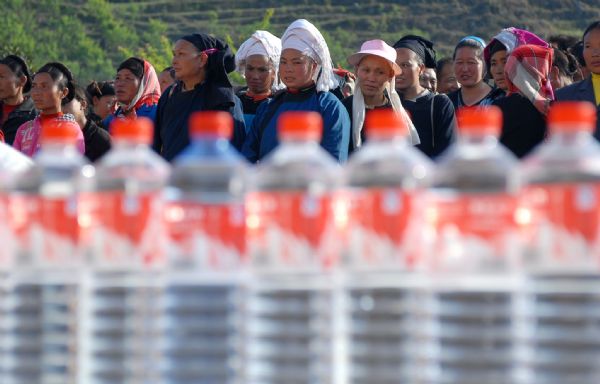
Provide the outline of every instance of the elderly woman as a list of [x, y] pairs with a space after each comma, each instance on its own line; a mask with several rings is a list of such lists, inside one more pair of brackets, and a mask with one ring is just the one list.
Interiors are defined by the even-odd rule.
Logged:
[[396, 62], [396, 50], [381, 40], [371, 40], [362, 44], [360, 51], [348, 57], [348, 63], [355, 67], [357, 77], [354, 95], [348, 97], [342, 101], [350, 116], [352, 126], [349, 150], [350, 153], [360, 148], [365, 139], [363, 127], [366, 115], [370, 110], [385, 108], [391, 108], [404, 118], [408, 129], [408, 135], [414, 144], [419, 144], [419, 137], [411, 121], [403, 107], [394, 85], [394, 77], [400, 73], [400, 69]]
[[496, 99], [504, 96], [504, 91], [498, 88], [493, 88], [485, 82], [486, 68], [483, 53], [485, 47], [485, 43], [481, 38], [474, 36], [468, 36], [460, 40], [455, 48], [453, 56], [454, 64], [454, 72], [462, 88], [448, 94], [448, 96], [454, 105], [455, 109], [463, 107], [480, 106], [489, 105]]
[[190, 142], [188, 124], [191, 114], [198, 111], [226, 111], [233, 115], [234, 121], [234, 132], [230, 141], [236, 149], [240, 150], [245, 136], [245, 126], [239, 100], [235, 95], [227, 74], [235, 70], [235, 63], [234, 56], [228, 45], [219, 39], [203, 33], [194, 33], [183, 37], [177, 40], [173, 48], [173, 58], [172, 62], [177, 80], [173, 85], [166, 89], [159, 100], [155, 126], [155, 132], [153, 148], [167, 160], [171, 161], [188, 146]]
[[286, 111], [318, 111], [323, 117], [323, 135], [320, 145], [341, 163], [346, 161], [348, 153], [350, 122], [348, 114], [339, 99], [329, 91], [336, 86], [328, 47], [323, 37], [316, 27], [306, 20], [301, 19], [292, 23], [285, 32], [282, 38], [282, 51], [279, 68], [281, 80], [287, 88], [262, 104], [259, 108], [245, 141], [242, 152], [247, 159], [253, 163], [260, 160], [278, 145], [277, 132], [277, 121], [280, 114]]
[[281, 40], [267, 31], [261, 31], [257, 31], [239, 47], [235, 57], [237, 71], [243, 75], [246, 80], [247, 87], [239, 91], [237, 95], [241, 100], [245, 123], [247, 127], [250, 127], [259, 106], [266, 100], [276, 91], [281, 88], [278, 78], [278, 70], [281, 52]]

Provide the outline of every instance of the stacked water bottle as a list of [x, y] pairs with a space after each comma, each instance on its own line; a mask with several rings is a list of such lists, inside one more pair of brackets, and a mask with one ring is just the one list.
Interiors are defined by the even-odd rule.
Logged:
[[494, 106], [458, 111], [459, 138], [435, 165], [407, 143], [404, 122], [391, 110], [369, 111], [366, 122], [367, 142], [342, 169], [319, 145], [323, 125], [319, 113], [289, 112], [278, 120], [280, 145], [259, 165], [251, 169], [229, 144], [233, 121], [225, 112], [202, 112], [193, 116], [189, 125], [192, 145], [170, 166], [148, 147], [154, 133], [148, 120], [117, 120], [111, 128], [115, 148], [94, 168], [77, 153], [74, 134], [62, 125], [43, 126], [43, 145], [35, 166], [0, 188], [0, 239], [0, 383], [101, 383], [336, 384], [357, 383], [497, 384], [600, 383], [600, 179], [600, 146], [591, 135], [597, 113], [593, 106], [583, 103], [556, 103], [549, 112], [549, 139], [521, 163], [498, 143], [502, 115]]

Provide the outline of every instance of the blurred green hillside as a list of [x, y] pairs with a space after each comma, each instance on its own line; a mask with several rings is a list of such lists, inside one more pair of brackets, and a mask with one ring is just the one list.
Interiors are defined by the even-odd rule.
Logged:
[[421, 34], [435, 42], [439, 57], [450, 54], [453, 46], [464, 35], [475, 34], [487, 40], [503, 27], [514, 26], [528, 29], [543, 37], [559, 33], [579, 36], [588, 23], [600, 19], [600, 8], [596, 0], [507, 0], [502, 2], [487, 0], [468, 2], [454, 0], [443, 1], [373, 0], [354, 1], [254, 0], [219, 1], [165, 0], [115, 1], [97, 0], [3, 0], [0, 5], [0, 54], [15, 52], [26, 56], [34, 69], [49, 61], [64, 61], [82, 83], [92, 79], [108, 79], [114, 77], [114, 71], [119, 62], [132, 55], [137, 55], [148, 59], [159, 70], [170, 64], [171, 43], [181, 35], [192, 32], [207, 32], [226, 39], [235, 48], [257, 29], [266, 29], [277, 35], [281, 35], [289, 23], [298, 18], [306, 18], [320, 28], [328, 43], [336, 65], [347, 66], [345, 58], [360, 46], [361, 42], [375, 38], [382, 38], [391, 44], [404, 34]]

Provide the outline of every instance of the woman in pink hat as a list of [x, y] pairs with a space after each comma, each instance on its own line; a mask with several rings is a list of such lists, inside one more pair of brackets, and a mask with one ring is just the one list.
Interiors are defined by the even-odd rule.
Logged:
[[401, 104], [400, 98], [395, 89], [394, 78], [401, 71], [396, 62], [396, 50], [381, 40], [371, 40], [362, 44], [360, 51], [348, 57], [348, 62], [355, 67], [357, 80], [354, 95], [344, 99], [343, 103], [349, 113], [352, 125], [349, 152], [359, 149], [364, 141], [365, 137], [363, 128], [366, 115], [369, 110], [383, 108], [392, 108], [404, 118], [412, 144], [419, 144], [419, 137], [408, 115]]

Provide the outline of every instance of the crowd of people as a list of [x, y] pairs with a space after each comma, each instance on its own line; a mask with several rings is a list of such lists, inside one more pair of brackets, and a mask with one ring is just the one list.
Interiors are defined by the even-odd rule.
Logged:
[[[114, 81], [94, 81], [84, 89], [76, 83], [70, 70], [60, 62], [49, 62], [32, 74], [26, 61], [17, 55], [8, 55], [0, 60], [0, 135], [2, 140], [27, 156], [34, 156], [40, 149], [40, 133], [46, 123], [57, 122], [78, 131], [78, 149], [94, 162], [111, 148], [110, 126], [115, 119], [146, 117], [155, 122], [153, 149], [171, 162], [190, 142], [187, 122], [193, 112], [208, 110], [228, 111], [234, 118], [234, 128], [231, 143], [250, 162], [258, 162], [278, 145], [277, 122], [281, 113], [292, 110], [320, 112], [323, 122], [322, 147], [340, 162], [345, 162], [366, 140], [364, 121], [370, 110], [390, 108], [405, 120], [407, 140], [434, 160], [456, 139], [455, 111], [459, 108], [497, 106], [503, 111], [503, 124], [500, 141], [518, 157], [524, 157], [547, 136], [546, 115], [550, 104], [557, 100], [588, 101], [600, 107], [600, 20], [590, 24], [579, 38], [561, 35], [551, 36], [547, 41], [529, 31], [508, 27], [489, 39], [469, 35], [458, 41], [451, 57], [438, 59], [433, 42], [421, 36], [405, 35], [392, 45], [378, 39], [367, 41], [347, 59], [352, 71], [334, 68], [326, 41], [318, 29], [305, 19], [292, 22], [280, 38], [266, 31], [256, 31], [239, 47], [236, 56], [223, 40], [204, 33], [185, 35], [174, 43], [172, 65], [159, 73], [144, 58], [130, 57], [117, 67]], [[239, 71], [247, 81], [242, 89], [232, 86], [228, 74]], [[594, 134], [600, 141], [600, 118]]]

